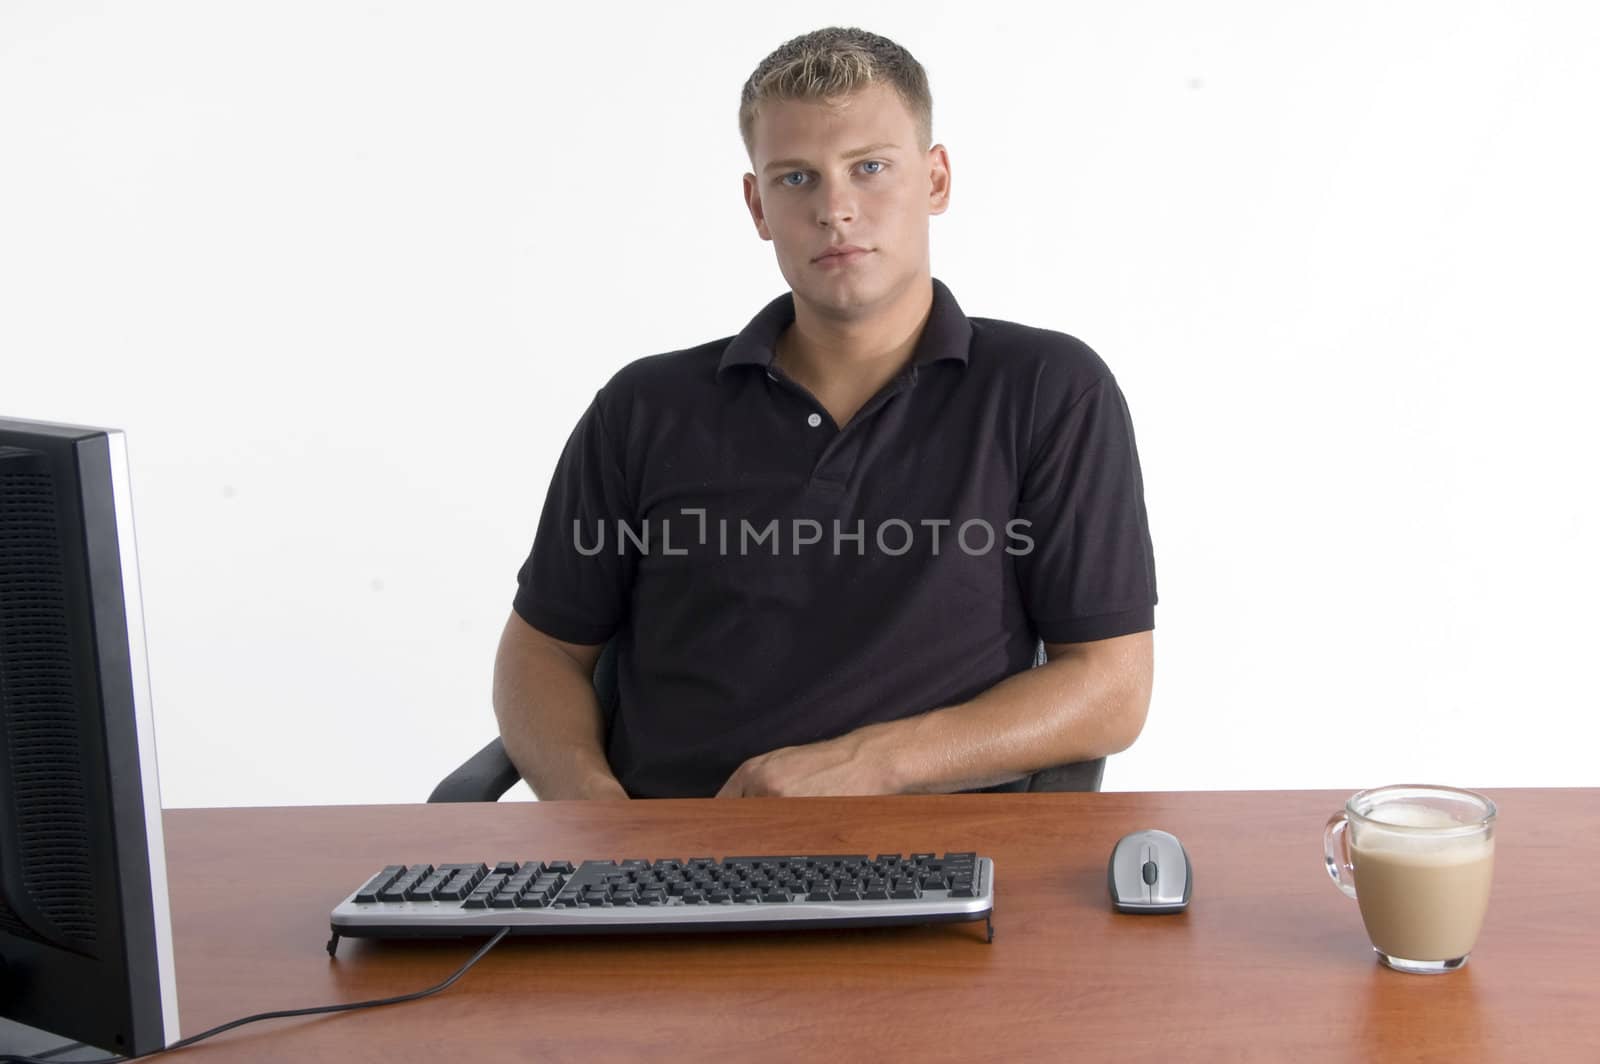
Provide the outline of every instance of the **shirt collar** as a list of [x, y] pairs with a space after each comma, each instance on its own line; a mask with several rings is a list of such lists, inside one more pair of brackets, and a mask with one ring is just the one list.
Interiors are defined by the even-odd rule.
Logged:
[[[922, 365], [946, 359], [967, 363], [972, 331], [972, 326], [946, 285], [934, 276], [931, 280], [933, 293], [930, 312], [913, 352], [912, 365]], [[774, 358], [777, 338], [795, 318], [793, 291], [772, 300], [727, 344], [716, 371], [719, 381], [730, 366], [747, 364], [768, 367]]]

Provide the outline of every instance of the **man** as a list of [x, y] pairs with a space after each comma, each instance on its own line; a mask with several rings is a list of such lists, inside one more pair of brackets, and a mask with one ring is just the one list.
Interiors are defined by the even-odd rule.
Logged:
[[[1131, 419], [1115, 379], [1096, 353], [1067, 334], [965, 314], [929, 267], [929, 217], [947, 209], [951, 171], [945, 146], [931, 144], [931, 102], [922, 66], [894, 42], [856, 29], [827, 28], [789, 41], [761, 63], [744, 87], [739, 119], [753, 171], [744, 175], [744, 197], [759, 236], [772, 242], [791, 292], [772, 301], [739, 335], [630, 362], [598, 392], [562, 452], [496, 658], [493, 704], [508, 754], [540, 799], [950, 792], [1024, 781], [1032, 771], [1124, 750], [1141, 732], [1151, 692], [1154, 565]], [[591, 679], [598, 653], [615, 639], [620, 700], [607, 735]], [[1032, 668], [1041, 639], [1049, 661]]]

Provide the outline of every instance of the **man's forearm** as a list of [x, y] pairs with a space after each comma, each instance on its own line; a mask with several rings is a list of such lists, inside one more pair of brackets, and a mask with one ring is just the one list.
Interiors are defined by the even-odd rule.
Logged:
[[1100, 757], [1129, 747], [1142, 729], [1150, 698], [1149, 675], [1114, 659], [1069, 655], [1017, 673], [964, 703], [857, 729], [863, 755], [877, 762], [894, 793], [940, 793], [980, 788], [1011, 781], [1051, 766]]
[[600, 711], [591, 679], [560, 651], [534, 651], [496, 668], [494, 687], [494, 707], [506, 753], [540, 800], [629, 797], [610, 769], [604, 753]]
[[603, 757], [582, 746], [555, 743], [543, 738], [524, 740], [504, 739], [508, 755], [538, 799], [543, 801], [575, 799], [625, 799], [629, 797]]

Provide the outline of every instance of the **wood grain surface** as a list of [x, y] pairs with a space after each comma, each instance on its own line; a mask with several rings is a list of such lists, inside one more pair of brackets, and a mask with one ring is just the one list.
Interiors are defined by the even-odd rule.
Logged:
[[[440, 982], [472, 953], [479, 941], [389, 942], [343, 939], [335, 959], [325, 953], [331, 908], [387, 863], [784, 854], [978, 851], [996, 861], [995, 942], [985, 944], [983, 923], [839, 931], [507, 938], [450, 989], [422, 1000], [367, 1010], [248, 1024], [171, 1055], [170, 1060], [233, 1061], [452, 1059], [542, 1061], [727, 1060], [1600, 1061], [1600, 846], [1600, 789], [1485, 790], [1499, 804], [1494, 885], [1485, 928], [1466, 968], [1443, 976], [1410, 976], [1381, 967], [1367, 942], [1356, 904], [1339, 893], [1322, 866], [1321, 829], [1348, 791], [1007, 794], [168, 810], [165, 818], [182, 1032], [187, 1035], [248, 1014], [409, 993]], [[1150, 826], [1175, 832], [1187, 847], [1196, 877], [1190, 909], [1174, 916], [1114, 913], [1106, 893], [1106, 860], [1121, 835]]]

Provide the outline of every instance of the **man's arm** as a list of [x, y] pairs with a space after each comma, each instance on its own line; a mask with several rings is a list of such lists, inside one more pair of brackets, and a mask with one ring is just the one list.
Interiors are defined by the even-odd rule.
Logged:
[[513, 610], [503, 631], [495, 659], [492, 700], [500, 732], [507, 754], [540, 800], [629, 797], [610, 769], [603, 749], [601, 712], [593, 685], [593, 669], [603, 646], [563, 642], [532, 627]]
[[1046, 767], [1100, 757], [1128, 748], [1139, 735], [1147, 715], [1153, 680], [1153, 639], [1150, 630], [1086, 643], [1046, 643], [1048, 662], [1009, 677], [969, 701], [889, 722], [868, 725], [828, 741], [776, 750], [744, 762], [717, 796], [934, 793], [976, 789], [1014, 780]]

